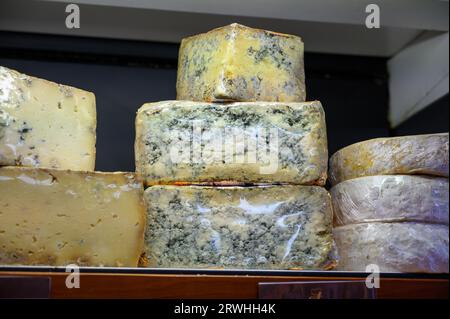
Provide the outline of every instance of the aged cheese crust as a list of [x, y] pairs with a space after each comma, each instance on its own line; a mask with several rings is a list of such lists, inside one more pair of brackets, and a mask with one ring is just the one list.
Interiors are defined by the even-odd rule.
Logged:
[[96, 117], [95, 97], [92, 93], [29, 76], [17, 72], [0, 66], [0, 166], [9, 165], [92, 171], [95, 167]]
[[364, 176], [398, 174], [419, 174], [449, 177], [449, 137], [448, 133], [438, 134], [407, 136], [388, 138], [378, 138], [353, 144], [340, 150], [333, 155], [330, 160], [330, 170], [329, 174], [330, 182], [334, 185], [345, 180]]
[[350, 225], [334, 228], [334, 234], [340, 259], [337, 270], [354, 271], [366, 271], [366, 267], [370, 264], [377, 264], [381, 272], [448, 273], [449, 269], [448, 261], [449, 255], [449, 230], [448, 225], [443, 225], [420, 223], [369, 223]]
[[215, 29], [207, 33], [198, 35], [183, 39], [180, 48], [177, 82], [177, 100], [206, 101], [266, 101], [299, 102], [305, 101], [305, 80], [303, 60], [304, 45], [300, 38], [296, 36], [255, 29], [234, 23], [227, 26]]
[[311, 184], [323, 185], [326, 180], [328, 156], [325, 116], [320, 102], [287, 103], [269, 102], [247, 102], [224, 104], [182, 101], [165, 101], [155, 103], [145, 104], [138, 112], [136, 120], [136, 130], [135, 153], [137, 173], [141, 174], [147, 185], [164, 184], [222, 184], [251, 183], [255, 184], [274, 183]]
[[145, 197], [148, 203], [148, 225], [146, 233], [146, 253], [149, 267], [234, 268], [287, 269], [320, 269], [333, 267], [334, 261], [328, 257], [332, 254], [333, 243], [332, 234], [332, 212], [329, 194], [323, 187], [311, 186], [229, 187], [180, 186], [152, 186], [145, 191]]
[[86, 266], [136, 267], [143, 249], [146, 215], [143, 198], [143, 185], [132, 173], [119, 173], [82, 172], [16, 167], [2, 167], [0, 171], [0, 265], [40, 265], [61, 266], [69, 264]]
[[363, 177], [345, 181], [334, 186], [330, 192], [332, 197], [334, 213], [334, 222], [335, 226], [373, 221], [422, 221], [432, 223], [449, 224], [449, 182], [447, 178], [401, 175], [385, 175], [383, 176], [375, 176]]

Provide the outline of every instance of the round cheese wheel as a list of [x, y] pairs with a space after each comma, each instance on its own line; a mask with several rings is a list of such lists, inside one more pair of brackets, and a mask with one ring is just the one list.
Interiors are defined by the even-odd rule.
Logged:
[[419, 135], [388, 138], [379, 138], [361, 142], [348, 146], [340, 150], [333, 155], [330, 160], [330, 166], [329, 179], [333, 186], [343, 181], [364, 176], [399, 174], [419, 174], [449, 177], [449, 136], [447, 132], [441, 134]]

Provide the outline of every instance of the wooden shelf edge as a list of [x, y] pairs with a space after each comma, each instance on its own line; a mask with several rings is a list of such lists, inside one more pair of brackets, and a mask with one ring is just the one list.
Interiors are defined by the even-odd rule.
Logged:
[[[331, 281], [348, 280], [364, 280], [364, 277], [356, 277], [274, 276], [262, 276], [254, 275], [250, 276], [234, 275], [184, 275], [154, 274], [125, 274], [103, 273], [82, 273], [80, 279], [80, 288], [67, 288], [65, 284], [68, 273], [42, 272], [10, 271], [12, 272], [1, 272], [0, 277], [42, 277], [51, 278], [51, 298], [63, 299], [70, 298], [163, 298], [176, 299], [254, 299], [258, 297], [258, 283], [265, 282]], [[380, 280], [380, 287], [377, 292], [377, 297], [382, 299], [403, 298], [422, 298], [449, 299], [449, 279], [403, 278], [381, 278]]]

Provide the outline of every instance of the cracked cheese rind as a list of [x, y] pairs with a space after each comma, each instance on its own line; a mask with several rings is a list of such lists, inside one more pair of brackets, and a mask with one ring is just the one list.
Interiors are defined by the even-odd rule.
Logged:
[[303, 56], [304, 46], [300, 37], [251, 28], [235, 23], [224, 27], [218, 28], [206, 33], [183, 39], [180, 46], [177, 82], [177, 100], [206, 101], [263, 101], [304, 102], [306, 97], [305, 87], [304, 60]]
[[132, 173], [121, 173], [82, 172], [16, 167], [2, 167], [0, 171], [0, 265], [39, 265], [62, 266], [69, 264], [86, 266], [136, 267], [143, 248], [145, 223], [146, 218], [143, 197], [143, 186]]
[[332, 197], [334, 213], [334, 226], [375, 221], [414, 221], [449, 224], [449, 182], [447, 178], [431, 177], [412, 175], [385, 175], [363, 177], [345, 181], [334, 186], [330, 191]]
[[135, 148], [137, 173], [141, 174], [147, 185], [178, 183], [205, 184], [213, 184], [219, 182], [232, 183], [252, 183], [257, 184], [274, 183], [313, 184], [323, 185], [326, 179], [328, 158], [325, 116], [320, 102], [287, 103], [275, 102], [246, 102], [223, 104], [183, 101], [164, 101], [146, 104], [139, 109], [136, 119], [136, 137]]
[[63, 169], [93, 171], [95, 167], [96, 117], [95, 97], [92, 93], [75, 88], [58, 84], [45, 80], [21, 74], [13, 70], [0, 66], [0, 166], [11, 165]]
[[333, 266], [333, 261], [328, 258], [333, 249], [332, 226], [332, 211], [330, 197], [325, 188], [313, 186], [230, 187], [183, 186], [153, 186], [145, 190], [145, 198], [148, 204], [148, 225], [146, 233], [146, 254], [149, 260], [148, 267], [232, 268], [289, 269], [321, 269]]
[[437, 134], [408, 136], [385, 138], [379, 138], [361, 142], [348, 146], [340, 150], [333, 155], [330, 160], [330, 170], [329, 174], [330, 182], [334, 185], [340, 182], [350, 179], [364, 176], [398, 174], [419, 174], [449, 177], [449, 137], [448, 133]]
[[449, 230], [448, 225], [444, 225], [421, 223], [406, 222], [404, 223], [367, 223], [350, 225], [334, 228], [334, 234], [340, 258], [337, 270], [364, 272], [369, 264], [376, 264], [381, 272], [448, 273], [449, 269], [448, 261], [449, 257]]

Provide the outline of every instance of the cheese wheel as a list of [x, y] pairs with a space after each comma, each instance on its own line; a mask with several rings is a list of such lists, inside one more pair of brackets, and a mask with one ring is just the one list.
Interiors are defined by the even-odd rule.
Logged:
[[404, 222], [406, 223], [367, 223], [342, 226], [334, 229], [334, 235], [340, 258], [337, 269], [347, 271], [356, 271], [365, 272], [368, 265], [376, 264], [381, 272], [443, 273], [448, 273], [449, 269], [449, 230], [448, 225], [442, 225]]
[[186, 186], [151, 186], [144, 192], [148, 207], [148, 225], [146, 235], [146, 250], [149, 267], [210, 268], [293, 269], [327, 269], [333, 267], [332, 209], [329, 194], [324, 188], [315, 186], [226, 187]]
[[333, 187], [330, 191], [332, 197], [334, 213], [334, 222], [335, 226], [373, 221], [419, 221], [448, 224], [449, 220], [449, 182], [447, 178], [403, 175], [385, 175], [383, 176], [374, 176], [362, 177], [342, 182]]
[[329, 176], [331, 184], [335, 185], [343, 181], [354, 178], [365, 176], [397, 174], [420, 174], [449, 177], [449, 137], [448, 133], [437, 134], [408, 136], [385, 138], [379, 138], [361, 142], [348, 146], [340, 150], [333, 155], [330, 160], [330, 167]]
[[96, 107], [94, 94], [83, 90], [51, 82], [46, 80], [33, 77], [0, 66], [0, 166], [10, 165], [73, 170], [93, 171], [95, 167], [96, 147]]
[[177, 100], [205, 101], [264, 101], [301, 102], [305, 101], [305, 81], [303, 56], [304, 46], [300, 38], [296, 36], [255, 29], [234, 23], [224, 27], [215, 29], [209, 32], [183, 39], [180, 46], [177, 82]]

